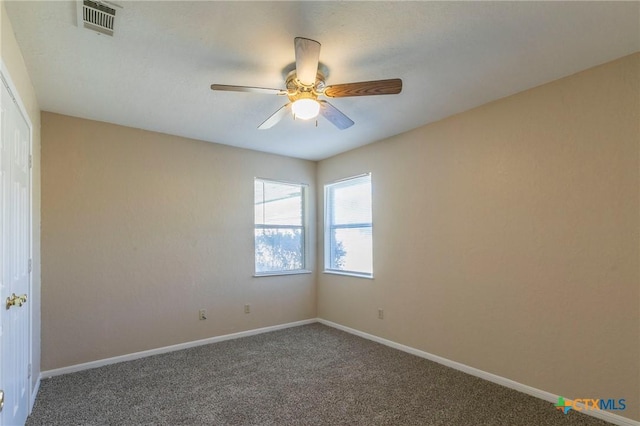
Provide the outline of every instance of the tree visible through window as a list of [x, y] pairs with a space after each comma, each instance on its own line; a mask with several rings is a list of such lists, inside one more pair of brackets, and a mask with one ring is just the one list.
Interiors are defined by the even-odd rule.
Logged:
[[305, 249], [304, 205], [305, 185], [295, 184], [271, 181], [262, 179], [255, 179], [254, 203], [255, 207], [255, 271], [257, 275], [303, 270], [305, 266]]
[[372, 201], [371, 174], [347, 179], [325, 186], [325, 270], [332, 272], [340, 272], [371, 277], [373, 272], [372, 239]]

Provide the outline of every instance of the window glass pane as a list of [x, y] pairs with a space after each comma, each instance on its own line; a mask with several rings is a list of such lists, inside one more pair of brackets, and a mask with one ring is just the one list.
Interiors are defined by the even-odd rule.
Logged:
[[305, 265], [304, 242], [305, 237], [304, 216], [304, 185], [265, 180], [261, 179], [254, 179], [254, 203], [255, 225], [254, 235], [255, 241], [255, 274], [264, 274], [304, 270]]
[[330, 269], [372, 274], [372, 227], [364, 228], [343, 228], [333, 229], [331, 237], [331, 250]]
[[256, 179], [254, 182], [254, 210], [255, 224], [263, 224], [264, 218], [264, 185], [263, 181]]
[[334, 271], [341, 271], [369, 276], [373, 276], [372, 221], [372, 196], [371, 175], [365, 175], [327, 185], [325, 191], [326, 208], [325, 225], [325, 268]]
[[371, 186], [369, 180], [363, 181], [361, 178], [356, 183], [333, 188], [334, 224], [371, 223]]
[[264, 228], [262, 229], [255, 229], [255, 263], [257, 273], [298, 270], [303, 269], [303, 236], [302, 229], [298, 228]]
[[263, 225], [285, 225], [302, 226], [302, 186], [265, 181], [259, 180], [255, 180], [255, 223]]

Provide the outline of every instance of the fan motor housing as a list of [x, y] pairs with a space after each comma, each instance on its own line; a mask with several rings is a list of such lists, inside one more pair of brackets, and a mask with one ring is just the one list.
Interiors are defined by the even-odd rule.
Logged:
[[321, 95], [325, 86], [325, 75], [320, 71], [317, 72], [315, 84], [311, 85], [304, 85], [299, 81], [295, 69], [286, 76], [286, 87], [288, 91], [287, 95], [292, 102], [301, 99], [312, 99], [316, 100], [319, 95]]

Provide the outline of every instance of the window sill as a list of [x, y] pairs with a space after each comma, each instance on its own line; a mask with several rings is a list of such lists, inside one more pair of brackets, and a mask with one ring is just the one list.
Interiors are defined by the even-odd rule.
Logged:
[[294, 271], [279, 271], [275, 272], [257, 273], [256, 273], [252, 276], [256, 278], [265, 277], [279, 276], [292, 275], [298, 275], [309, 274], [313, 273], [313, 271], [307, 270], [296, 270]]
[[351, 272], [344, 271], [330, 270], [324, 270], [323, 272], [324, 274], [339, 275], [353, 277], [360, 278], [369, 279], [373, 280], [374, 278], [372, 274], [363, 274]]

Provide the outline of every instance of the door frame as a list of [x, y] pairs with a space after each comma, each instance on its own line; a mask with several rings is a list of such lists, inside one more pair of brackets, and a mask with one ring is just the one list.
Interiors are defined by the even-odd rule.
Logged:
[[29, 131], [29, 216], [28, 220], [29, 226], [29, 254], [30, 264], [28, 277], [29, 283], [29, 294], [31, 298], [30, 302], [25, 305], [28, 309], [29, 330], [28, 343], [29, 383], [27, 415], [31, 414], [40, 382], [40, 377], [36, 377], [34, 383], [33, 359], [35, 342], [34, 337], [34, 303], [33, 297], [34, 293], [33, 282], [34, 261], [33, 250], [34, 245], [33, 218], [34, 199], [33, 192], [33, 124], [17, 88], [14, 83], [9, 71], [5, 64], [4, 59], [0, 58], [0, 83], [6, 86], [10, 94], [15, 100], [21, 115], [27, 124]]

